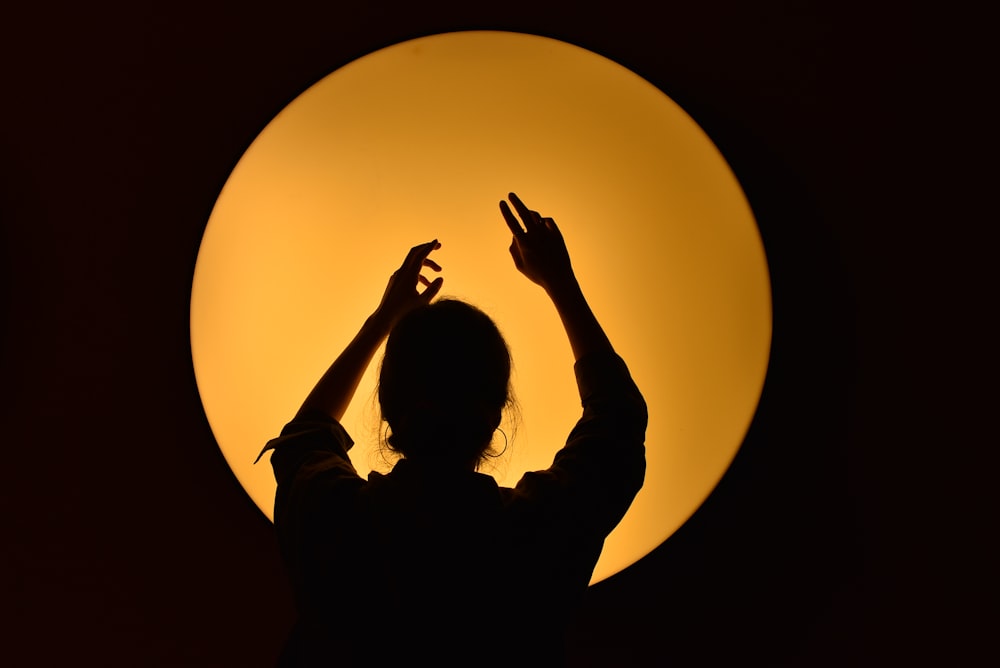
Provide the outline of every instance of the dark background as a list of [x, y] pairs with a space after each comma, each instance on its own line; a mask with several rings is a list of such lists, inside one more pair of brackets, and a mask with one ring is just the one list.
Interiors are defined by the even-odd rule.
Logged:
[[[980, 345], [997, 298], [987, 279], [990, 247], [983, 235], [997, 216], [974, 200], [994, 187], [980, 166], [994, 160], [985, 104], [993, 72], [982, 16], [900, 6], [786, 2], [649, 4], [625, 0], [612, 3], [310, 3], [37, 4], [4, 9], [0, 27], [0, 215], [3, 411], [0, 664], [14, 666], [270, 666], [293, 617], [269, 522], [242, 492], [215, 445], [196, 392], [188, 336], [188, 299], [198, 246], [215, 198], [242, 152], [278, 111], [321, 77], [361, 55], [405, 39], [451, 30], [488, 28], [534, 33], [576, 43], [625, 65], [669, 94], [704, 128], [732, 165], [756, 213], [771, 267], [775, 309], [772, 360], [760, 409], [741, 452], [713, 496], [679, 532], [646, 559], [592, 589], [571, 638], [573, 666], [792, 666], [965, 665], [995, 653], [986, 643], [997, 619], [989, 536], [996, 526], [982, 454], [997, 443], [981, 423], [996, 387]], [[488, 619], [483, 636], [500, 643], [518, 619]], [[394, 620], [371, 619], [390, 635]]]

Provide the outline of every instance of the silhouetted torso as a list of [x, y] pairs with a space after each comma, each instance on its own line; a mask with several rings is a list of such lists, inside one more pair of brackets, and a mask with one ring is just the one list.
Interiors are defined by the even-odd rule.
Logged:
[[284, 658], [287, 665], [387, 665], [426, 659], [438, 665], [559, 665], [563, 660], [565, 631], [575, 605], [585, 591], [606, 536], [623, 515], [643, 481], [645, 406], [623, 363], [615, 356], [584, 360], [576, 365], [585, 412], [549, 470], [526, 474], [514, 489], [498, 487], [491, 477], [471, 471], [442, 471], [402, 459], [388, 475], [372, 474], [367, 482], [356, 474], [346, 453], [353, 442], [340, 425], [319, 415], [288, 424], [273, 446], [272, 462], [279, 485], [274, 516], [279, 540], [291, 578], [300, 617]]

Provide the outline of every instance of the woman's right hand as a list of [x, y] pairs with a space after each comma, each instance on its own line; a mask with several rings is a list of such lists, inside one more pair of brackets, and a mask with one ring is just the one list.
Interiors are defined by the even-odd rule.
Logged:
[[553, 219], [543, 217], [536, 211], [530, 209], [513, 193], [509, 193], [509, 199], [517, 213], [516, 217], [507, 201], [501, 200], [499, 204], [503, 216], [513, 235], [510, 251], [516, 268], [529, 279], [549, 292], [562, 286], [571, 285], [575, 279], [568, 252], [561, 234]]

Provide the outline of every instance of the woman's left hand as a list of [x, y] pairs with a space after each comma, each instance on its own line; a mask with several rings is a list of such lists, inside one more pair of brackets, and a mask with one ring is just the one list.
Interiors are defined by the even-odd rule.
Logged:
[[[425, 266], [436, 272], [441, 271], [441, 266], [429, 258], [431, 252], [441, 247], [439, 241], [435, 240], [411, 248], [400, 268], [391, 276], [375, 315], [391, 328], [404, 315], [415, 308], [428, 304], [439, 292], [443, 284], [443, 278], [439, 276], [430, 282], [421, 272]], [[422, 292], [418, 292], [418, 284], [425, 286]]]

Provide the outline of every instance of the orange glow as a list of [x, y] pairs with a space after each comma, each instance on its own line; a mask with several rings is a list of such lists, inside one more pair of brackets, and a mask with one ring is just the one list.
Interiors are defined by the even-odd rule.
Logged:
[[[492, 315], [509, 341], [515, 364], [514, 381], [523, 419], [505, 458], [492, 473], [501, 485], [512, 485], [527, 470], [546, 468], [580, 413], [570, 349], [557, 317], [542, 291], [515, 272], [507, 248], [510, 236], [496, 205], [510, 190], [560, 224], [583, 289], [650, 405], [646, 485], [608, 541], [592, 581], [599, 581], [631, 564], [668, 538], [701, 504], [733, 460], [757, 405], [766, 369], [771, 332], [771, 303], [766, 260], [752, 213], [728, 165], [701, 129], [668, 97], [632, 72], [594, 53], [549, 38], [502, 32], [461, 32], [422, 38], [393, 46], [359, 59], [318, 82], [283, 110], [250, 146], [222, 190], [206, 228], [195, 270], [191, 308], [192, 359], [207, 418], [226, 460], [255, 503], [270, 517], [276, 485], [266, 459], [254, 467], [256, 452], [288, 422], [318, 378], [377, 305], [387, 280], [411, 245], [438, 237], [444, 246], [433, 257], [444, 266], [444, 294], [469, 301]], [[357, 443], [351, 457], [360, 474], [387, 467], [377, 457], [378, 429], [373, 364], [343, 422]]]

